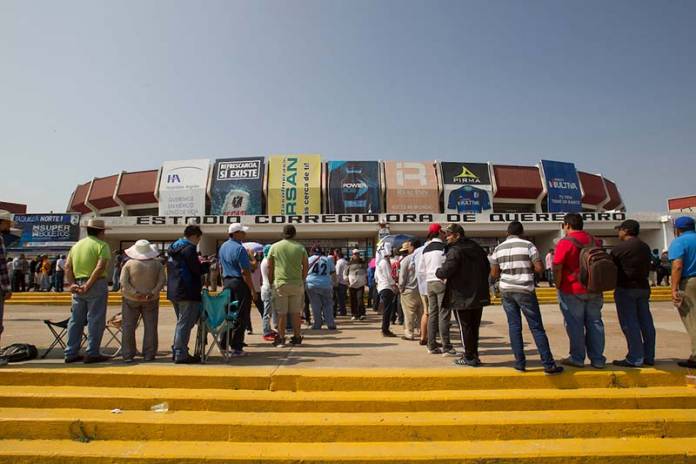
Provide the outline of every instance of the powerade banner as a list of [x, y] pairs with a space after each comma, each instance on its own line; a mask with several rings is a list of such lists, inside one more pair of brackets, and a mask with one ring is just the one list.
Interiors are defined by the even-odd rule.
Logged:
[[561, 162], [557, 161], [541, 160], [542, 170], [548, 193], [547, 201], [548, 211], [553, 212], [577, 213], [582, 211], [582, 194], [580, 188], [580, 183], [574, 163]]
[[384, 161], [384, 166], [386, 186], [386, 210], [391, 213], [435, 213], [439, 212], [439, 195], [437, 177], [434, 161], [416, 162]]
[[16, 228], [22, 230], [18, 241], [13, 243], [9, 244], [8, 249], [13, 250], [21, 250], [35, 248], [49, 248], [54, 249], [65, 248], [69, 248], [79, 240], [80, 230], [80, 214], [17, 214], [13, 219], [16, 224]]
[[492, 211], [492, 203], [491, 198], [492, 190], [489, 167], [487, 163], [476, 163], [440, 162], [444, 191], [445, 213], [483, 213]]
[[328, 213], [381, 213], [380, 198], [379, 165], [378, 161], [330, 161], [327, 163], [328, 169]]
[[210, 192], [211, 198], [211, 215], [257, 215], [262, 214], [263, 196], [263, 186], [264, 158], [259, 157], [239, 159], [219, 159], [215, 161], [213, 171], [212, 184]]
[[192, 215], [205, 215], [206, 188], [210, 163], [208, 159], [198, 159], [196, 160], [169, 161], [163, 162], [159, 187], [159, 214], [163, 216]]
[[269, 158], [268, 191], [268, 203], [267, 208], [269, 214], [288, 215], [315, 214], [321, 213], [321, 155], [303, 154], [298, 155], [274, 155]]

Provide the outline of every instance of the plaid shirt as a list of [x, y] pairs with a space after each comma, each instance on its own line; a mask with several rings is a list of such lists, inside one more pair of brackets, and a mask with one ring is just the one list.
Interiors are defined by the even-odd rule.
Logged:
[[4, 242], [4, 238], [0, 234], [0, 290], [3, 292], [11, 292], [11, 287], [10, 278], [7, 265], [7, 260], [5, 247]]

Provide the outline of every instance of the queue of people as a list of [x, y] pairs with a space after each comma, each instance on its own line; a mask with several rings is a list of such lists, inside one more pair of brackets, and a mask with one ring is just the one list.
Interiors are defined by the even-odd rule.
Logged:
[[[563, 366], [604, 368], [607, 362], [604, 353], [603, 291], [613, 289], [619, 323], [627, 341], [627, 356], [612, 363], [623, 368], [655, 365], [655, 329], [650, 308], [650, 275], [654, 270], [654, 253], [640, 238], [640, 223], [629, 219], [616, 227], [619, 243], [608, 253], [597, 239], [585, 231], [581, 214], [567, 214], [562, 223], [563, 236], [555, 245], [553, 252], [542, 257], [536, 246], [525, 238], [522, 223], [510, 222], [505, 240], [489, 255], [457, 224], [428, 226], [426, 242], [406, 241], [397, 249], [385, 243], [378, 252], [372, 268], [356, 248], [347, 261], [338, 249], [328, 254], [318, 246], [308, 251], [297, 239], [294, 225], [284, 226], [281, 240], [252, 254], [244, 245], [248, 229], [240, 224], [232, 224], [216, 258], [223, 286], [238, 304], [240, 323], [228, 332], [221, 347], [230, 351], [233, 358], [247, 356], [245, 339], [253, 302], [261, 311], [263, 338], [279, 348], [303, 344], [302, 317], [306, 302], [312, 311], [304, 317], [314, 330], [337, 330], [336, 316], [347, 314], [345, 297], [348, 293], [352, 321], [365, 320], [364, 289], [373, 284], [372, 303], [382, 311], [381, 335], [394, 338], [393, 322], [403, 317], [403, 340], [420, 341], [429, 354], [456, 357], [455, 364], [475, 367], [481, 365], [478, 347], [483, 308], [491, 303], [489, 279], [496, 280], [507, 319], [515, 370], [527, 370], [522, 333], [522, 315], [527, 321], [546, 374], [561, 374]], [[141, 319], [144, 326], [143, 361], [155, 360], [158, 350], [159, 293], [165, 286], [177, 319], [171, 355], [176, 364], [199, 363], [200, 357], [189, 352], [190, 333], [200, 320], [205, 269], [196, 248], [204, 233], [198, 225], [188, 225], [182, 237], [170, 245], [164, 265], [157, 248], [144, 239], [125, 250], [118, 272], [119, 288], [123, 295], [122, 320], [122, 355], [125, 363], [135, 362], [136, 350], [135, 330]], [[73, 300], [64, 362], [100, 363], [112, 359], [100, 353], [108, 300], [107, 267], [112, 254], [105, 240], [106, 228], [102, 220], [89, 219], [86, 237], [74, 245], [60, 266]], [[674, 222], [676, 237], [668, 251], [673, 302], [691, 340], [691, 356], [678, 365], [696, 369], [696, 234], [693, 218], [684, 216]], [[557, 362], [552, 353], [536, 293], [536, 277], [545, 274], [554, 281], [569, 343], [568, 355]], [[4, 301], [12, 296], [13, 285], [4, 244], [0, 241], [0, 335]], [[463, 348], [458, 352], [450, 338], [453, 314]], [[12, 220], [0, 214], [0, 232], [7, 233]], [[87, 330], [87, 346], [84, 356], [80, 351], [85, 326]]]

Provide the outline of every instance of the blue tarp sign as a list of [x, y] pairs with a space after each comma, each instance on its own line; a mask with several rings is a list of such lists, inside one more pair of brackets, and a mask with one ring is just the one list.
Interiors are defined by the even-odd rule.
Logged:
[[25, 250], [35, 248], [65, 249], [69, 248], [79, 240], [80, 230], [79, 221], [80, 223], [80, 214], [18, 214], [13, 217], [17, 229], [21, 229], [21, 235], [19, 241], [10, 245], [7, 249], [14, 250]]
[[560, 212], [573, 213], [582, 212], [582, 194], [578, 175], [574, 163], [561, 162], [557, 161], [541, 160], [542, 168], [548, 194], [547, 199], [548, 212]]

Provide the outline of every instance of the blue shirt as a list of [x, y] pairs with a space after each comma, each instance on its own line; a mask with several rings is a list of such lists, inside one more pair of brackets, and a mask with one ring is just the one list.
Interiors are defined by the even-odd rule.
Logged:
[[448, 210], [455, 210], [459, 213], [480, 213], [491, 208], [488, 192], [484, 190], [469, 186], [463, 186], [453, 191], [449, 194], [448, 203]]
[[229, 239], [221, 246], [219, 253], [219, 260], [222, 265], [223, 273], [223, 277], [242, 277], [242, 270], [245, 269], [251, 272], [251, 266], [247, 252], [240, 241]]
[[332, 288], [333, 284], [331, 278], [331, 274], [335, 272], [335, 266], [332, 260], [325, 256], [315, 255], [309, 258], [309, 265], [308, 274], [306, 279], [306, 283], [309, 288]]
[[682, 277], [692, 277], [696, 276], [696, 232], [692, 231], [688, 231], [683, 233], [672, 242], [669, 247], [668, 256], [671, 261], [678, 259], [683, 260], [683, 266]]

